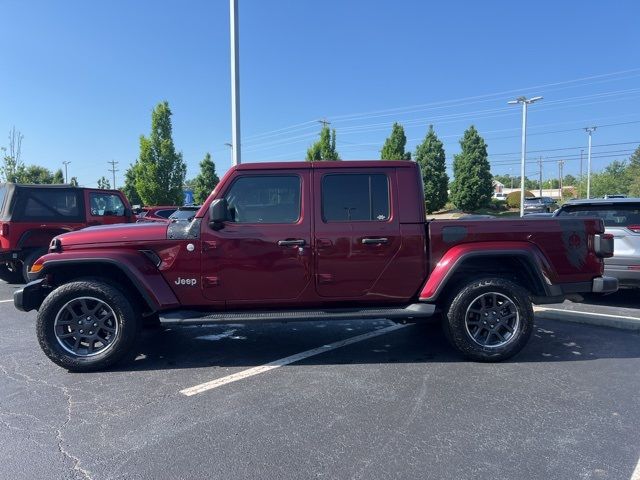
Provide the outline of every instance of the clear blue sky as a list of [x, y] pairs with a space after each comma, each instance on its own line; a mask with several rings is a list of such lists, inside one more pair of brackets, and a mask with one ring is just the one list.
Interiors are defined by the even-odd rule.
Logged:
[[[530, 108], [528, 158], [546, 157], [545, 177], [557, 174], [559, 157], [567, 158], [565, 172], [578, 173], [580, 148], [586, 148], [585, 125], [600, 125], [594, 136], [594, 171], [615, 159], [625, 159], [640, 141], [640, 2], [539, 1], [535, 2], [405, 1], [374, 1], [337, 0], [313, 1], [240, 0], [241, 107], [244, 161], [300, 160], [320, 129], [316, 119], [327, 118], [337, 130], [339, 151], [344, 159], [376, 158], [394, 120], [404, 124], [412, 151], [432, 122], [445, 144], [448, 160], [459, 150], [458, 139], [469, 125], [474, 123], [488, 143], [494, 174], [517, 172], [520, 144], [520, 109], [505, 104], [516, 95], [544, 95], [544, 100]], [[230, 168], [229, 150], [223, 145], [230, 140], [228, 1], [51, 1], [3, 0], [2, 7], [0, 82], [0, 146], [7, 144], [6, 135], [13, 124], [24, 134], [23, 161], [56, 169], [69, 159], [69, 173], [89, 187], [108, 172], [108, 160], [120, 161], [117, 184], [121, 185], [123, 170], [138, 157], [139, 135], [149, 133], [151, 108], [161, 100], [169, 100], [173, 113], [174, 139], [187, 164], [189, 178], [197, 174], [198, 163], [207, 151], [212, 153], [220, 174]], [[527, 175], [534, 176], [537, 168], [532, 161]]]

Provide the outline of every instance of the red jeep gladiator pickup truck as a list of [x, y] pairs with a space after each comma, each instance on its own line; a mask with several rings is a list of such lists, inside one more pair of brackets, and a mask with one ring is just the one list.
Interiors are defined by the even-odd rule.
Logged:
[[29, 281], [28, 273], [34, 261], [47, 252], [50, 242], [56, 235], [94, 225], [131, 222], [135, 220], [128, 201], [121, 191], [79, 188], [68, 185], [30, 185], [7, 183], [0, 186], [0, 276], [9, 281]]
[[61, 235], [52, 240], [49, 252], [34, 263], [31, 273], [40, 277], [13, 295], [16, 308], [26, 311], [37, 309], [37, 333], [40, 345], [52, 361], [70, 370], [85, 371], [106, 368], [131, 352], [144, 317], [166, 324], [204, 324], [210, 322], [284, 321], [387, 318], [393, 320], [416, 320], [440, 314], [450, 343], [468, 358], [481, 361], [501, 361], [521, 351], [533, 329], [532, 303], [557, 302], [584, 292], [615, 292], [617, 279], [603, 276], [603, 258], [612, 256], [613, 242], [598, 218], [425, 221], [422, 181], [418, 164], [407, 161], [343, 161], [245, 164], [231, 168], [191, 221], [95, 227]]

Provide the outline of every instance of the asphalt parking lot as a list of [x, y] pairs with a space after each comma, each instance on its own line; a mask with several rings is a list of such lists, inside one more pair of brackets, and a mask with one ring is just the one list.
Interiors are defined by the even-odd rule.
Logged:
[[[528, 347], [511, 361], [499, 364], [481, 364], [464, 361], [449, 348], [438, 328], [432, 325], [395, 326], [387, 321], [210, 326], [144, 332], [136, 358], [109, 372], [73, 375], [52, 364], [39, 350], [34, 331], [35, 313], [18, 313], [10, 301], [14, 287], [0, 281], [0, 477], [10, 479], [58, 478], [63, 479], [239, 478], [282, 479], [321, 478], [353, 479], [427, 478], [486, 479], [639, 479], [640, 475], [640, 338], [638, 330], [622, 330], [555, 320], [553, 309], [537, 319], [535, 333]], [[640, 318], [635, 294], [623, 292], [592, 305], [548, 307], [556, 309], [581, 308], [586, 312]]]

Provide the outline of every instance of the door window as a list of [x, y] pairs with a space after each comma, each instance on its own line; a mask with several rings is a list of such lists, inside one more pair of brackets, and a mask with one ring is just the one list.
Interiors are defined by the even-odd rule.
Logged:
[[281, 176], [242, 176], [235, 181], [225, 196], [228, 205], [230, 221], [237, 223], [272, 223], [276, 224], [283, 223], [288, 224], [295, 223], [300, 219], [301, 203], [301, 185], [300, 178], [295, 175], [283, 175]]
[[323, 177], [322, 184], [322, 214], [324, 222], [369, 221], [387, 221], [390, 216], [389, 191], [387, 175], [382, 174], [330, 174]]
[[118, 195], [109, 193], [90, 193], [89, 197], [90, 201], [90, 211], [92, 216], [125, 216], [125, 208], [124, 204]]

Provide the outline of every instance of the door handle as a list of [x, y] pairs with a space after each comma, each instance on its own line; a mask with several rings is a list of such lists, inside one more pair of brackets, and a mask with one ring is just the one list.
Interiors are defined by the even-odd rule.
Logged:
[[387, 244], [388, 242], [388, 238], [380, 237], [382, 238], [363, 238], [361, 242], [365, 245], [380, 244]]
[[307, 242], [303, 239], [287, 239], [285, 240], [280, 240], [277, 242], [278, 246], [304, 246]]

